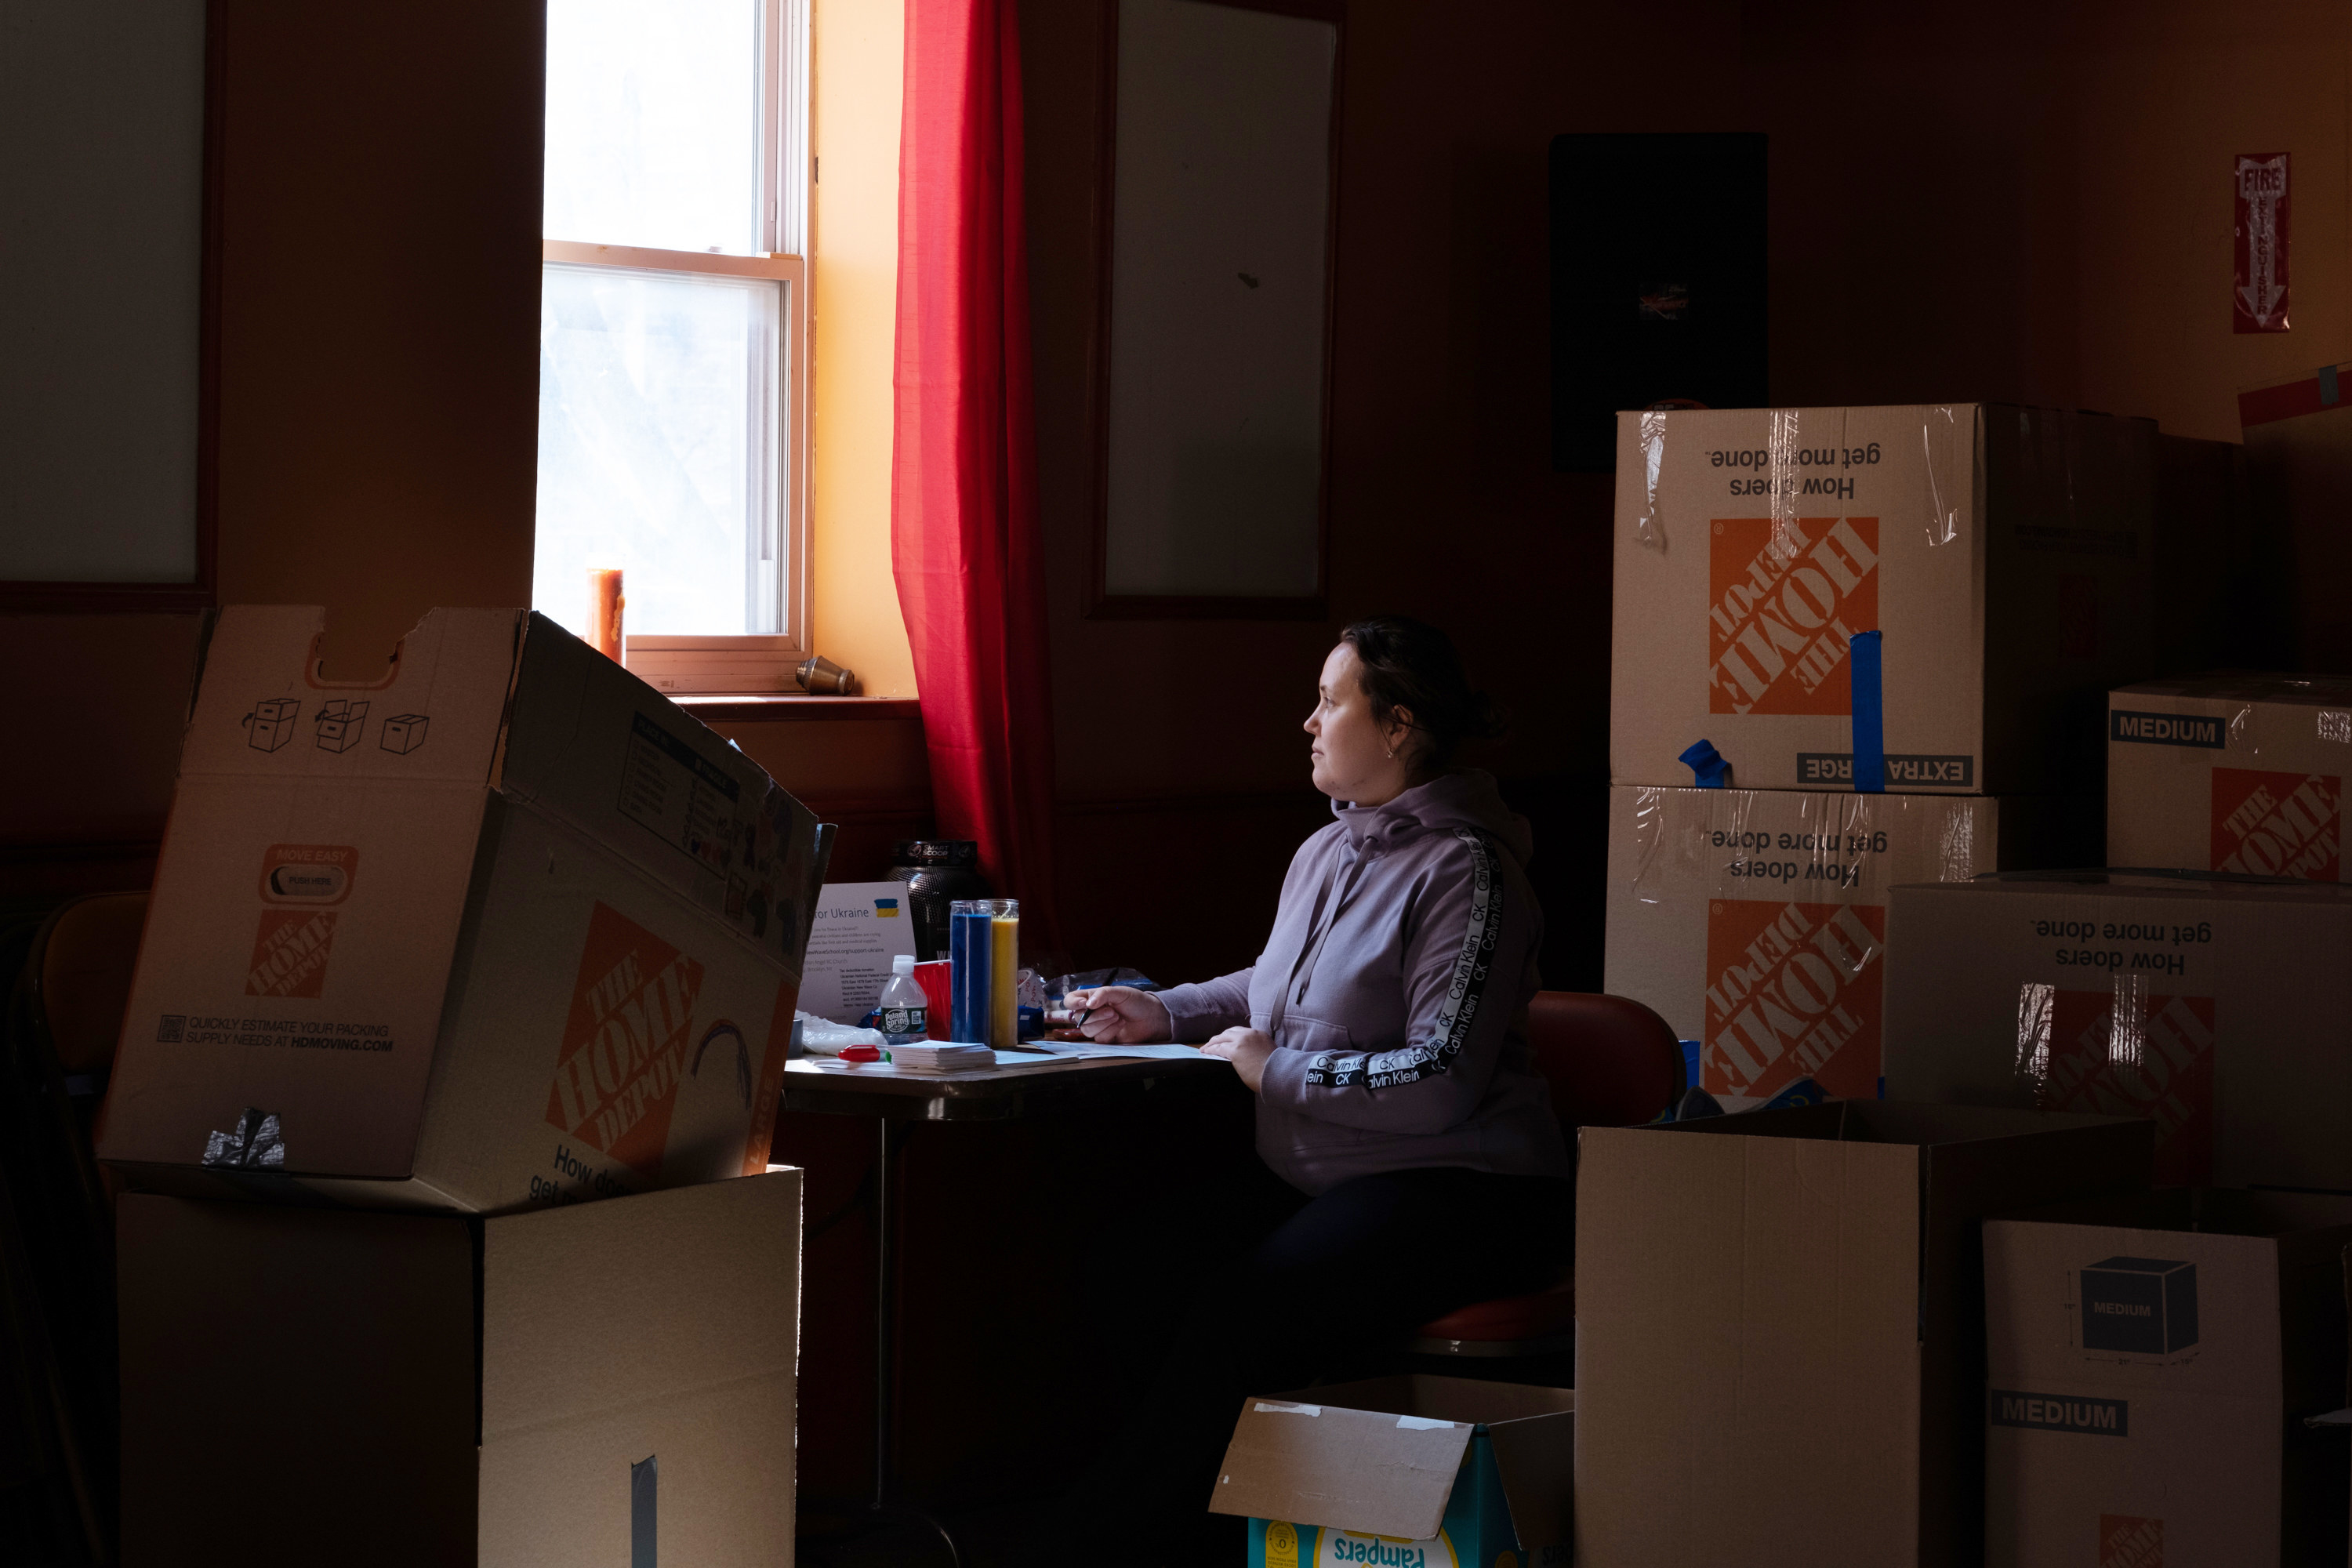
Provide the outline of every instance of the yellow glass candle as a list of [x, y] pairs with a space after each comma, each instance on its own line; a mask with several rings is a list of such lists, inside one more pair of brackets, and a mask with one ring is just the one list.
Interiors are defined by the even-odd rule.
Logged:
[[1016, 979], [1019, 919], [1018, 900], [992, 900], [993, 910], [990, 931], [992, 953], [992, 1026], [988, 1043], [997, 1048], [1009, 1048], [1018, 1042], [1018, 1003]]

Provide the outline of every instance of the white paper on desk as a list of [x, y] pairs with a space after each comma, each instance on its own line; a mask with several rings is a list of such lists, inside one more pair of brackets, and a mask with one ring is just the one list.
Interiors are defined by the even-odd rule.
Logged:
[[917, 952], [907, 884], [897, 882], [824, 884], [813, 919], [798, 1007], [803, 1011], [845, 1024], [856, 1024], [876, 1006], [897, 954]]
[[1040, 1041], [1033, 1043], [1034, 1048], [1049, 1052], [1063, 1059], [1128, 1059], [1147, 1058], [1168, 1059], [1198, 1059], [1202, 1055], [1197, 1047], [1189, 1045], [1163, 1043], [1131, 1045]]

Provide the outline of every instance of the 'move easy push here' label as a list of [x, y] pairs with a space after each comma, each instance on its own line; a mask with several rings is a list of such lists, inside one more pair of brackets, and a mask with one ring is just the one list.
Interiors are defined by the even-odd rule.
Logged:
[[1710, 713], [1843, 715], [1851, 710], [1851, 682], [1840, 676], [1853, 633], [1878, 627], [1878, 519], [1860, 518], [1721, 519], [1711, 523], [1709, 631]]

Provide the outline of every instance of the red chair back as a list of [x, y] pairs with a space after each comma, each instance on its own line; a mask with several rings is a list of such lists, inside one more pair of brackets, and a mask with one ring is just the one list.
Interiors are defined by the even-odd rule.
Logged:
[[1529, 1005], [1527, 1035], [1536, 1065], [1549, 1081], [1554, 1111], [1572, 1141], [1579, 1126], [1629, 1126], [1649, 1122], [1680, 1101], [1687, 1087], [1683, 1049], [1674, 1031], [1659, 1015], [1639, 1002], [1610, 994], [1547, 991], [1538, 993]]

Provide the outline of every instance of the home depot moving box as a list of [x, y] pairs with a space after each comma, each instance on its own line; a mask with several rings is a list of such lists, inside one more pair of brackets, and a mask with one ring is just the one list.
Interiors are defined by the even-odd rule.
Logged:
[[2021, 794], [2095, 791], [2100, 755], [2089, 729], [2105, 689], [2152, 674], [2151, 554], [2156, 437], [2153, 422], [1991, 405], [1628, 413], [1620, 416], [1612, 678], [1612, 780], [1620, 784], [1690, 784], [1680, 753], [1704, 738], [1732, 763], [1734, 784], [1759, 788], [1851, 787], [1853, 733], [1848, 645], [1855, 633], [1883, 631], [1883, 744], [1888, 789]]
[[1888, 1095], [1908, 1100], [2021, 1105], [2149, 1117], [2157, 1123], [2158, 1180], [2164, 1184], [2272, 1185], [2352, 1190], [2352, 1049], [2344, 1028], [2352, 1013], [2352, 890], [2336, 885], [2244, 884], [2093, 873], [1895, 888], [1890, 901], [1885, 1069]]
[[486, 1212], [713, 1179], [763, 1169], [824, 851], [817, 823], [761, 770], [657, 693], [542, 617], [513, 610], [435, 610], [410, 633], [356, 720], [354, 692], [318, 682], [319, 610], [242, 606], [223, 611], [208, 642], [98, 1146], [102, 1158], [188, 1191], [228, 1182], [278, 1191], [289, 1177], [344, 1201]]
[[2220, 673], [2125, 687], [2109, 695], [2107, 864], [2114, 867], [2168, 868], [2346, 881], [2341, 824], [2345, 781], [2352, 772], [2352, 678]]
[[1879, 1088], [1886, 890], [1899, 881], [1960, 880], [2005, 866], [2045, 864], [2060, 814], [2042, 799], [1619, 786], [1610, 795], [1605, 989], [1649, 1005], [1684, 1038], [1702, 1041], [1700, 1084], [1713, 1094], [1768, 1098], [1795, 1079], [1811, 1076], [1833, 1097], [1876, 1097]]
[[1327, 1563], [1403, 1568], [1567, 1568], [1576, 1396], [1572, 1391], [1423, 1375], [1402, 1375], [1317, 1387], [1298, 1394], [1245, 1400], [1210, 1502], [1211, 1510], [1251, 1519], [1249, 1568], [1317, 1568]]
[[1584, 1567], [1858, 1568], [1977, 1563], [1982, 1516], [1982, 1279], [1978, 1219], [2028, 1205], [2146, 1187], [2151, 1131], [2145, 1121], [1990, 1109], [1850, 1100], [1643, 1128], [1581, 1130], [1579, 1181], [1576, 1562]]
[[119, 1205], [122, 1560], [127, 1568], [195, 1564], [684, 1563], [767, 1567], [792, 1555], [800, 1173], [775, 1173], [560, 1210], [484, 1219], [129, 1195]]
[[2347, 1552], [2346, 1456], [2342, 1433], [2306, 1429], [2304, 1418], [2338, 1408], [2345, 1395], [2346, 1330], [2341, 1253], [2352, 1238], [2352, 1198], [2179, 1188], [2135, 1200], [2070, 1205], [1984, 1224], [1987, 1347], [1987, 1563], [1994, 1568], [2065, 1568], [2111, 1563], [2194, 1568], [2343, 1562]]

